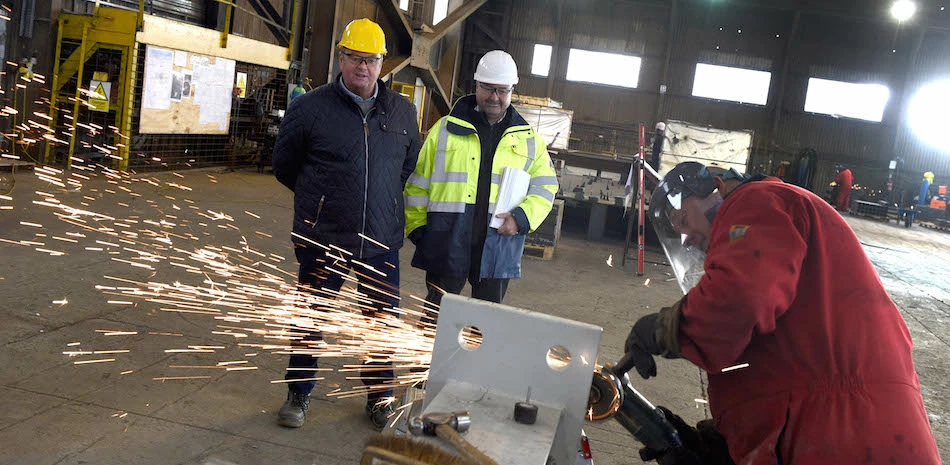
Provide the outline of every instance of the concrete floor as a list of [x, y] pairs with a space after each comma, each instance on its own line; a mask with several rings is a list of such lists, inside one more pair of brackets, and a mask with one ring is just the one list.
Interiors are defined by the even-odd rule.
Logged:
[[[286, 357], [237, 346], [233, 337], [212, 334], [218, 321], [207, 315], [162, 312], [157, 304], [116, 305], [94, 285], [113, 285], [104, 276], [171, 281], [185, 274], [172, 267], [159, 267], [154, 273], [111, 260], [124, 255], [82, 250], [95, 238], [91, 233], [79, 245], [53, 238], [79, 231], [33, 203], [46, 191], [66, 204], [90, 203], [89, 209], [113, 216], [143, 220], [171, 213], [181, 219], [195, 235], [194, 244], [235, 244], [243, 237], [260, 251], [289, 258], [277, 265], [290, 273], [296, 272], [289, 240], [293, 196], [270, 176], [247, 172], [199, 171], [185, 172], [183, 178], [167, 173], [154, 175], [160, 186], [137, 182], [127, 186], [142, 196], [132, 198], [120, 191], [125, 184], [106, 184], [101, 177], [87, 182], [82, 191], [66, 191], [36, 180], [30, 173], [18, 174], [11, 201], [0, 198], [0, 206], [13, 205], [13, 210], [0, 210], [0, 239], [46, 242], [43, 248], [67, 252], [55, 257], [29, 247], [0, 242], [0, 347], [0, 464], [238, 464], [357, 464], [363, 442], [373, 432], [362, 411], [363, 399], [327, 399], [326, 392], [352, 383], [336, 372], [318, 384], [307, 424], [296, 431], [275, 425], [275, 415], [285, 396], [285, 386], [269, 382], [283, 377]], [[506, 304], [604, 326], [600, 362], [617, 360], [630, 325], [638, 317], [675, 301], [680, 293], [665, 268], [649, 264], [644, 277], [619, 267], [622, 243], [595, 243], [564, 237], [552, 261], [524, 260], [524, 279], [512, 282]], [[946, 355], [950, 341], [950, 288], [945, 284], [950, 272], [950, 236], [942, 233], [850, 218], [893, 298], [902, 309], [915, 341], [915, 358], [932, 424], [942, 455], [950, 454], [950, 359]], [[702, 396], [700, 371], [683, 361], [659, 360], [659, 378], [635, 383], [648, 398], [695, 422], [706, 415], [694, 399]], [[597, 465], [639, 463], [634, 440], [613, 421], [586, 426]], [[414, 248], [409, 244], [401, 251], [403, 294], [424, 295], [423, 272], [407, 266]], [[171, 368], [176, 365], [213, 365], [220, 360], [249, 360], [260, 369], [252, 371], [186, 370]], [[78, 365], [64, 350], [126, 350], [130, 352], [97, 356], [117, 359], [113, 362]], [[194, 207], [230, 214], [239, 230], [221, 228], [207, 217], [197, 217]], [[225, 345], [214, 353], [166, 354], [165, 349], [192, 345]], [[161, 381], [153, 378], [207, 374], [211, 378]], [[134, 335], [109, 337], [96, 330], [135, 331]], [[179, 183], [193, 190], [181, 190], [167, 183]], [[343, 361], [330, 362], [324, 366], [339, 367]], [[612, 254], [614, 267], [605, 263]]]

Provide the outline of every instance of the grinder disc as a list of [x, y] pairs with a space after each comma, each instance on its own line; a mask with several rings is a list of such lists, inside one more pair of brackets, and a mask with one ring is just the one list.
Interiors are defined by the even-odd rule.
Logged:
[[595, 372], [592, 381], [588, 402], [588, 419], [592, 421], [600, 421], [611, 417], [619, 409], [621, 402], [621, 397], [619, 385], [616, 378], [611, 372], [602, 369]]

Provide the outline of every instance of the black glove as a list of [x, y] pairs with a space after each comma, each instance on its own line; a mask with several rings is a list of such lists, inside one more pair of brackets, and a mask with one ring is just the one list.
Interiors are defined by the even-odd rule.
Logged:
[[418, 227], [411, 232], [408, 236], [408, 238], [414, 245], [419, 246], [425, 235], [427, 229], [426, 225], [421, 225], [423, 226]]
[[682, 446], [665, 451], [658, 451], [648, 448], [640, 449], [641, 458], [647, 461], [655, 459], [659, 465], [735, 465], [730, 456], [725, 439], [715, 428], [712, 420], [705, 420], [698, 423], [696, 429], [690, 426], [680, 417], [674, 414], [664, 407], [658, 405], [656, 409], [662, 413], [679, 434]]
[[653, 355], [659, 355], [661, 351], [657, 344], [655, 327], [658, 314], [654, 313], [641, 318], [635, 323], [626, 340], [625, 347], [625, 352], [631, 356], [638, 373], [645, 379], [656, 376], [656, 365]]

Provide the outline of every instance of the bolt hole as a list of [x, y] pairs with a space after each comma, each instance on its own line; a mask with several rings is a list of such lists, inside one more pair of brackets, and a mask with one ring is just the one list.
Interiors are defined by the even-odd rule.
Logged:
[[572, 357], [568, 349], [560, 345], [556, 345], [547, 350], [546, 359], [548, 365], [552, 370], [559, 371], [565, 370], [571, 364]]
[[471, 352], [475, 350], [483, 343], [483, 335], [480, 329], [474, 326], [469, 325], [464, 327], [459, 333], [458, 340], [460, 347]]

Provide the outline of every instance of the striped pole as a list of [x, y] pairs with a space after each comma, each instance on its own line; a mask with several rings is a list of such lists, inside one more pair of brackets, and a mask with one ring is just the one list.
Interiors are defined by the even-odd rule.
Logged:
[[645, 133], [644, 124], [639, 124], [639, 140], [638, 175], [638, 226], [637, 230], [638, 238], [638, 254], [637, 275], [642, 276], [644, 272], [644, 250], [645, 246], [644, 227], [645, 223], [644, 174], [644, 169], [645, 159], [644, 155]]

